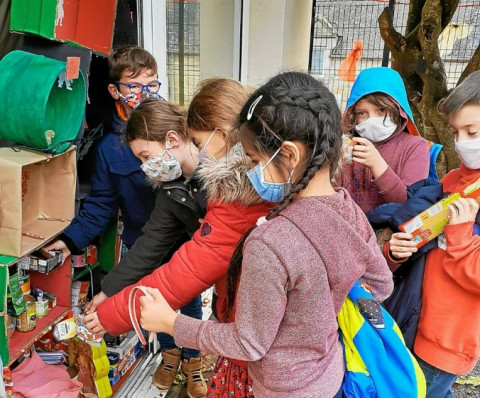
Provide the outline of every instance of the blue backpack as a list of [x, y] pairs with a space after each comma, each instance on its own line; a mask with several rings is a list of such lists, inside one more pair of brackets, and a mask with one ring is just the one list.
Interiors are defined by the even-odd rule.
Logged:
[[[340, 340], [344, 348], [345, 368], [345, 374], [343, 384], [343, 393], [346, 398], [424, 398], [426, 394], [426, 384], [424, 375], [417, 362], [406, 346], [400, 330], [391, 316], [375, 299], [371, 293], [369, 287], [356, 281], [345, 300], [337, 317]], [[282, 213], [281, 216], [290, 221], [314, 247], [316, 247], [297, 223]], [[330, 279], [327, 269], [327, 280], [332, 291]], [[323, 255], [317, 250], [320, 257]]]
[[401, 331], [391, 316], [375, 299], [371, 293], [369, 287], [357, 281], [351, 289], [337, 317], [341, 340], [344, 350], [346, 368], [343, 386], [344, 396], [348, 398], [423, 398], [426, 394], [426, 384], [424, 375], [416, 360], [405, 345]]

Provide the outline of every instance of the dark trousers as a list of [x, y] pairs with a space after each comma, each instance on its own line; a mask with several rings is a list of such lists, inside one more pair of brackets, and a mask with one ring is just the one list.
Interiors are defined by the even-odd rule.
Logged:
[[[180, 309], [181, 314], [197, 319], [202, 319], [202, 303], [201, 296], [197, 296], [196, 298], [191, 301], [191, 302]], [[157, 333], [157, 339], [159, 342], [161, 351], [172, 349], [177, 347], [174, 340], [172, 336], [164, 333]], [[199, 358], [199, 352], [200, 351], [188, 348], [182, 348], [182, 359]]]
[[426, 398], [453, 398], [453, 394], [451, 388], [458, 376], [441, 370], [429, 364], [416, 356], [419, 365], [424, 373], [426, 380], [427, 391]]

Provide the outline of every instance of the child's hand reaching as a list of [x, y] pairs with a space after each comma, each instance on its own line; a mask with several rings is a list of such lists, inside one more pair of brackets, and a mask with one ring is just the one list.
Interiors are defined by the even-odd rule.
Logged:
[[94, 312], [87, 315], [85, 315], [84, 320], [85, 325], [90, 332], [95, 334], [98, 337], [103, 337], [106, 332], [107, 334], [107, 332], [102, 325], [99, 320], [97, 312]]
[[140, 323], [143, 328], [150, 331], [167, 333], [173, 336], [173, 329], [176, 318], [179, 315], [172, 309], [158, 289], [154, 288], [147, 288], [147, 292], [151, 297], [144, 296], [140, 297], [140, 308], [141, 312], [140, 319]]
[[379, 152], [373, 143], [367, 139], [360, 137], [355, 137], [353, 141], [357, 144], [353, 147], [352, 160], [358, 163], [362, 164], [370, 169], [374, 178], [375, 179], [379, 178], [385, 171], [388, 167], [388, 165]]
[[392, 255], [397, 258], [401, 258], [401, 259], [410, 257], [414, 253], [418, 250], [415, 242], [412, 242], [413, 236], [408, 233], [399, 232], [393, 234], [390, 240], [390, 244], [389, 248]]
[[448, 215], [449, 221], [449, 225], [454, 225], [474, 221], [478, 212], [479, 208], [479, 204], [475, 200], [470, 198], [466, 199], [464, 198], [460, 198], [449, 205], [450, 214]]

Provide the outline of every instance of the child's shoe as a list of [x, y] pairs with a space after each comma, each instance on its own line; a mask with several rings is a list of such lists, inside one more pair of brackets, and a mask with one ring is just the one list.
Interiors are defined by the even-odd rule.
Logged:
[[153, 384], [158, 388], [164, 390], [169, 390], [176, 376], [180, 362], [180, 350], [176, 348], [171, 349], [163, 351], [162, 354], [162, 360], [160, 364], [155, 371], [153, 375]]
[[187, 395], [191, 398], [201, 398], [205, 397], [207, 390], [207, 386], [202, 374], [202, 363], [201, 359], [197, 358], [191, 358], [188, 360], [183, 358], [181, 369], [187, 380]]

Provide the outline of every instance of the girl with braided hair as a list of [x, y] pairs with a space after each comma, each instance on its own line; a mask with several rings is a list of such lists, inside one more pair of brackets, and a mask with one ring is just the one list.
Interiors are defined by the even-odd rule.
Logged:
[[[174, 309], [181, 308], [214, 284], [218, 299], [212, 304], [220, 322], [232, 322], [235, 314], [232, 310], [230, 319], [222, 317], [227, 295], [227, 270], [238, 241], [261, 216], [265, 216], [275, 205], [260, 198], [247, 178], [248, 161], [240, 145], [235, 145], [234, 130], [236, 118], [252, 91], [233, 79], [213, 78], [202, 82], [190, 104], [185, 126], [172, 126], [172, 116], [168, 117], [160, 109], [169, 106], [152, 103], [137, 107], [129, 123], [126, 134], [133, 151], [148, 166], [144, 168], [153, 181], [162, 180], [154, 221], [140, 240], [149, 243], [138, 247], [130, 262], [131, 267], [143, 266], [143, 270], [136, 270], [137, 279], [118, 277], [115, 286], [121, 284], [116, 293], [102, 302], [85, 317], [86, 326], [92, 333], [117, 335], [127, 332], [137, 325], [135, 317], [129, 310], [129, 298], [132, 291], [138, 296], [137, 286], [157, 287]], [[179, 367], [187, 379], [187, 395], [191, 398], [204, 398], [206, 391], [200, 372], [201, 363], [194, 358], [181, 358], [181, 352], [174, 346], [164, 344], [161, 363], [153, 375], [153, 383], [162, 390], [167, 390], [173, 382]], [[251, 388], [247, 383], [247, 362], [238, 360], [228, 362], [236, 370], [236, 379], [233, 384], [237, 393], [241, 382], [242, 397], [251, 398]], [[162, 262], [162, 248], [169, 249], [186, 226], [192, 237], [178, 249], [167, 263]], [[170, 182], [168, 177], [178, 172], [189, 173], [188, 179], [180, 177]], [[201, 165], [192, 172], [193, 159], [197, 160], [199, 155]], [[217, 393], [215, 397], [226, 396]]]
[[[258, 194], [269, 201], [279, 202], [277, 207], [253, 229], [238, 245], [228, 270], [228, 301], [226, 311], [235, 313], [235, 321], [230, 323], [205, 322], [185, 317], [174, 312], [156, 289], [149, 289], [151, 298], [141, 297], [141, 323], [148, 330], [170, 333], [180, 345], [215, 353], [221, 356], [249, 361], [248, 370], [255, 398], [342, 397], [341, 386], [344, 373], [343, 351], [338, 337], [336, 316], [352, 285], [359, 278], [371, 286], [375, 297], [381, 301], [391, 293], [393, 286], [390, 271], [376, 243], [375, 236], [363, 212], [343, 188], [334, 189], [330, 178], [336, 171], [342, 151], [341, 115], [334, 97], [323, 84], [305, 73], [287, 72], [274, 77], [252, 95], [244, 106], [238, 118], [239, 139], [251, 161], [248, 176]], [[221, 382], [214, 373], [210, 386], [212, 393]]]

